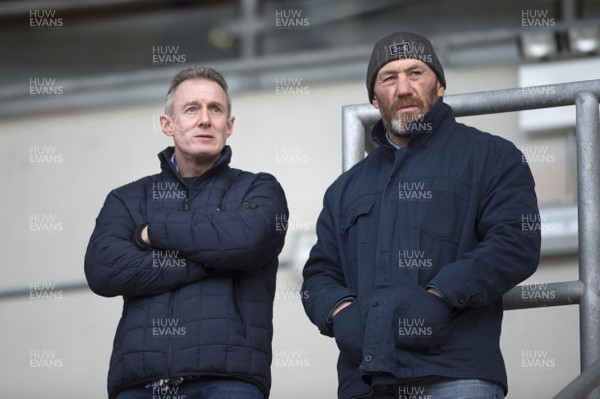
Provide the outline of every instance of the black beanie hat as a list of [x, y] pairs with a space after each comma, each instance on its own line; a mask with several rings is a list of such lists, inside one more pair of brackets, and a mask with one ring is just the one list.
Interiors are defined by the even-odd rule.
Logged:
[[405, 32], [395, 32], [379, 40], [374, 46], [368, 67], [366, 83], [368, 92], [369, 100], [372, 104], [374, 93], [374, 82], [378, 72], [388, 62], [400, 59], [415, 59], [423, 62], [430, 67], [437, 77], [442, 86], [446, 88], [446, 82], [442, 66], [429, 40], [421, 35]]

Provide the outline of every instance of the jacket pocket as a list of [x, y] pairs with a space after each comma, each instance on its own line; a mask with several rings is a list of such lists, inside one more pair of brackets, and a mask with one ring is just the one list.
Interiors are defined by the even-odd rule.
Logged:
[[431, 184], [430, 198], [425, 207], [420, 222], [417, 223], [417, 227], [424, 233], [433, 239], [447, 241], [457, 244], [460, 240], [461, 233], [465, 222], [467, 222], [469, 214], [469, 187], [464, 183], [452, 181], [434, 181]]
[[371, 220], [370, 215], [374, 206], [374, 201], [371, 199], [365, 199], [353, 207], [341, 217], [341, 232], [345, 240], [344, 240], [347, 246], [347, 251], [341, 251], [349, 254], [349, 260], [353, 260], [358, 258], [358, 253], [357, 249], [358, 245], [366, 243], [369, 237], [369, 221]]
[[239, 319], [241, 327], [241, 333], [244, 338], [247, 338], [247, 333], [246, 322], [242, 306], [242, 302], [240, 292], [240, 277], [237, 276], [233, 278], [232, 286], [233, 284], [233, 291], [234, 307]]
[[368, 200], [358, 204], [345, 214], [342, 219], [343, 220], [342, 227], [342, 233], [346, 233], [352, 226], [356, 224], [360, 217], [367, 215], [371, 212], [374, 204], [372, 200]]
[[448, 339], [450, 334], [455, 313], [442, 299], [428, 292], [423, 288], [418, 286], [409, 291], [408, 300], [408, 306], [398, 306], [394, 309], [393, 328], [395, 335], [396, 347], [412, 351], [435, 354], [441, 352], [441, 348]]
[[342, 355], [349, 361], [357, 365], [362, 362], [363, 351], [365, 335], [365, 326], [361, 316], [360, 305], [357, 298], [351, 304], [337, 313], [333, 320], [333, 330], [336, 343]]

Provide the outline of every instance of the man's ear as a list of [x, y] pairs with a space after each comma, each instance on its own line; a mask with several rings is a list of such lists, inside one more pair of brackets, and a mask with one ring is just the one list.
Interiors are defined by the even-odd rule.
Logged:
[[165, 135], [172, 137], [174, 134], [174, 123], [171, 117], [167, 115], [163, 114], [159, 118], [161, 129]]
[[437, 91], [438, 97], [443, 97], [445, 94], [445, 87], [441, 85], [439, 81], [437, 83]]
[[226, 138], [229, 138], [231, 135], [233, 131], [234, 121], [235, 123], [235, 117], [233, 116], [229, 116], [227, 121], [226, 132]]
[[377, 109], [379, 109], [379, 105], [376, 95], [373, 96], [372, 105]]

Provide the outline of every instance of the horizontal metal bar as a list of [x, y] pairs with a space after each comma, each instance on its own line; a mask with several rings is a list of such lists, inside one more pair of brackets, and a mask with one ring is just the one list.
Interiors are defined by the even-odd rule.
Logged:
[[[371, 50], [371, 46], [353, 46], [341, 48], [313, 51], [297, 52], [283, 56], [279, 54], [253, 58], [249, 58], [224, 61], [205, 61], [212, 67], [216, 69], [228, 78], [228, 82], [232, 91], [238, 86], [242, 90], [244, 82], [239, 82], [236, 86], [236, 79], [229, 79], [231, 75], [241, 74], [246, 75], [291, 69], [298, 70], [311, 67], [333, 65], [346, 62], [357, 62], [367, 57]], [[136, 87], [142, 86], [151, 87], [155, 86], [160, 87], [160, 97], [164, 96], [168, 84], [174, 75], [181, 70], [182, 66], [171, 66], [167, 67], [111, 74], [89, 78], [73, 78], [65, 79], [57, 78], [57, 82], [63, 89], [64, 96], [52, 99], [54, 103], [60, 104], [60, 100], [65, 101], [71, 96], [92, 91], [105, 91], [109, 89], [120, 89], [124, 87], [131, 91]], [[29, 81], [9, 86], [0, 87], [0, 103], [18, 100], [31, 103], [34, 99], [29, 93]], [[190, 64], [186, 67], [191, 67], [197, 64]]]
[[[491, 91], [450, 95], [444, 97], [444, 101], [451, 106], [456, 117], [468, 116], [563, 106], [573, 105], [579, 92], [588, 92], [600, 99], [600, 80], [584, 81]], [[371, 128], [380, 118], [379, 111], [370, 104], [355, 104], [342, 107], [342, 139], [343, 143], [342, 166], [344, 172], [365, 157], [365, 144]]]
[[571, 205], [556, 205], [552, 206], [546, 205], [540, 207], [541, 231], [542, 240], [541, 247], [541, 252], [542, 256], [561, 254], [575, 253], [579, 250], [578, 237], [577, 204]]
[[452, 108], [456, 116], [478, 115], [508, 112], [573, 105], [578, 94], [582, 92], [588, 92], [600, 99], [600, 79], [584, 81], [556, 84], [526, 87], [492, 91], [463, 94], [448, 96], [445, 100]]
[[503, 296], [504, 308], [506, 310], [522, 309], [544, 307], [578, 304], [583, 294], [583, 283], [580, 281], [569, 281], [565, 282], [543, 283], [532, 283], [519, 285], [515, 287]]
[[[528, 308], [577, 304], [583, 291], [583, 284], [579, 281], [570, 281], [568, 282], [527, 284], [517, 286], [504, 295], [504, 308], [507, 310]], [[27, 299], [31, 297], [32, 288], [17, 288], [0, 291], [0, 300], [19, 299]], [[73, 282], [71, 283], [57, 283], [53, 286], [52, 291], [57, 292], [63, 292], [86, 291], [90, 289], [86, 282]]]
[[[72, 282], [70, 283], [52, 283], [52, 286], [42, 290], [36, 287], [24, 288], [16, 288], [0, 291], [0, 301], [5, 300], [34, 299], [43, 297], [43, 293], [59, 293], [91, 290], [86, 282]], [[36, 295], [36, 291], [42, 295]]]

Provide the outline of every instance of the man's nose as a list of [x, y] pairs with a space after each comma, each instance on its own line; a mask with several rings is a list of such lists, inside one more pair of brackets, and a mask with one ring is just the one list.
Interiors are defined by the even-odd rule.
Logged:
[[398, 97], [410, 95], [412, 94], [412, 88], [410, 80], [404, 75], [400, 74], [398, 77], [396, 85], [396, 94]]
[[210, 124], [210, 114], [207, 108], [203, 108], [200, 110], [199, 117], [199, 122], [198, 120], [199, 125], [204, 126], [209, 126]]

